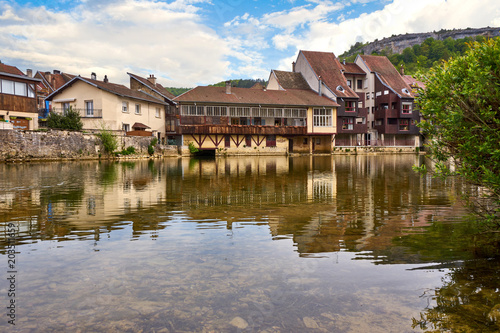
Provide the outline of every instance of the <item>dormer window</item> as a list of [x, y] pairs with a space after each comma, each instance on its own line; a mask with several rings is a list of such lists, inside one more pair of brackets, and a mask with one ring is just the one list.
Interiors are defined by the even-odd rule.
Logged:
[[341, 92], [344, 92], [344, 88], [343, 87], [339, 85], [336, 89]]
[[404, 94], [410, 95], [410, 93], [407, 88], [403, 88], [402, 91]]

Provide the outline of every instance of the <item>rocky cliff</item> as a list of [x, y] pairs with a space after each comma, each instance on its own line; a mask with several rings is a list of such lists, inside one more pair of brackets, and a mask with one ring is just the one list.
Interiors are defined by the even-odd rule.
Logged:
[[480, 28], [474, 29], [470, 28], [466, 29], [443, 30], [438, 32], [418, 33], [399, 35], [386, 38], [370, 43], [362, 48], [361, 51], [365, 54], [370, 54], [373, 52], [379, 52], [385, 49], [387, 49], [393, 53], [402, 53], [404, 49], [423, 42], [428, 38], [433, 38], [437, 40], [444, 40], [450, 37], [453, 39], [462, 39], [468, 37], [485, 36], [492, 37], [496, 37], [500, 36], [500, 28], [496, 27], [487, 27], [485, 28]]

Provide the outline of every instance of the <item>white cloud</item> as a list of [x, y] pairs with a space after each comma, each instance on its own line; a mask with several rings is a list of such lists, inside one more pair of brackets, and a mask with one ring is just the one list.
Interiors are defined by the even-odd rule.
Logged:
[[339, 23], [324, 21], [311, 22], [305, 31], [293, 34], [287, 39], [294, 44], [296, 52], [301, 49], [324, 51], [332, 51], [336, 54], [341, 54], [357, 41], [371, 41], [397, 34], [420, 32], [427, 32], [435, 30], [473, 27], [498, 26], [500, 22], [500, 16], [498, 0], [485, 0], [480, 3], [466, 0], [426, 0], [416, 1], [394, 0], [382, 9], [368, 14], [362, 14], [356, 18], [346, 20]]
[[31, 59], [38, 70], [56, 69], [88, 77], [93, 70], [102, 78], [106, 73], [112, 82], [128, 83], [127, 70], [144, 76], [154, 72], [164, 85], [189, 86], [212, 83], [216, 80], [226, 80], [230, 65], [225, 56], [230, 53], [230, 46], [212, 30], [202, 24], [194, 4], [202, 2], [181, 0], [170, 3], [135, 0], [129, 0], [110, 5], [101, 1], [99, 10], [82, 3], [72, 12], [57, 12], [41, 7], [15, 7], [5, 3], [1, 3], [0, 17], [23, 17], [23, 22], [10, 21], [0, 26], [0, 44], [3, 59]]

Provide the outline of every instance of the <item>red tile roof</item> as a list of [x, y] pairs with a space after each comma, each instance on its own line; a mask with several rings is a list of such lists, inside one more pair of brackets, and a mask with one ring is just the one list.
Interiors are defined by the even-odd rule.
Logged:
[[175, 95], [174, 95], [160, 84], [158, 83], [154, 84], [147, 79], [131, 73], [127, 73], [127, 74], [143, 84], [154, 90], [165, 97], [171, 100], [175, 98]]
[[39, 77], [44, 79], [45, 84], [47, 84], [51, 87], [51, 91], [54, 91], [58, 89], [68, 82], [72, 80], [75, 76], [75, 75], [64, 73], [60, 73], [42, 72], [38, 71], [35, 76], [35, 77]]
[[366, 75], [366, 74], [357, 64], [353, 63], [343, 63], [341, 64], [346, 74], [351, 74]]
[[48, 96], [47, 99], [51, 100], [56, 94], [70, 86], [75, 82], [79, 80], [95, 86], [98, 88], [116, 95], [142, 100], [149, 102], [160, 104], [166, 104], [164, 101], [143, 92], [130, 89], [124, 85], [107, 82], [85, 78], [79, 76], [75, 77], [69, 82]]
[[404, 75], [403, 78], [408, 85], [413, 88], [417, 88], [417, 87], [425, 89], [425, 84], [422, 82], [417, 80], [413, 77], [410, 75]]
[[291, 89], [286, 91], [276, 90], [265, 90], [231, 87], [231, 94], [226, 94], [226, 87], [199, 86], [175, 98], [175, 102], [192, 102], [209, 103], [249, 105], [266, 105], [307, 107], [310, 106], [327, 106], [331, 107], [338, 106], [337, 103], [323, 96], [320, 96], [312, 90]]
[[24, 76], [24, 73], [17, 68], [18, 67], [8, 65], [1, 63], [0, 64], [0, 72], [6, 73], [8, 74]]
[[[382, 82], [391, 89], [397, 94], [402, 97], [414, 97], [411, 91], [412, 89], [405, 81], [401, 75], [387, 57], [383, 56], [359, 55], [364, 62], [371, 71], [377, 73]], [[409, 92], [410, 93], [406, 93], [405, 90]]]
[[289, 89], [298, 89], [309, 90], [311, 89], [309, 85], [301, 73], [275, 70], [272, 70], [278, 82], [282, 88], [286, 90]]
[[[334, 54], [330, 52], [300, 51], [304, 56], [318, 77], [320, 76], [325, 85], [338, 97], [353, 98], [359, 98], [357, 94], [347, 85], [347, 81], [342, 73], [343, 68], [341, 64]], [[338, 85], [342, 87], [343, 91], [337, 89]]]

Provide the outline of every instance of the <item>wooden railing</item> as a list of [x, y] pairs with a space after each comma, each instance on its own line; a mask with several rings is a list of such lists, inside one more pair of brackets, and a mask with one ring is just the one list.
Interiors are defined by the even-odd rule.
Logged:
[[181, 125], [180, 128], [182, 134], [236, 134], [249, 135], [253, 134], [258, 135], [303, 135], [307, 134], [307, 127], [303, 126], [267, 126], [245, 125]]

